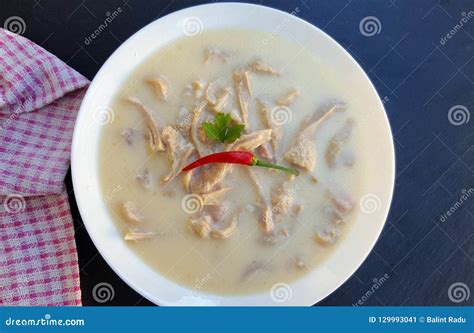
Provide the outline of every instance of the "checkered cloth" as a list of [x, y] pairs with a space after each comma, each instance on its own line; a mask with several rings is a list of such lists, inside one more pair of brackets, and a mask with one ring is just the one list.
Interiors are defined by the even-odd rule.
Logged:
[[69, 67], [60, 60], [29, 40], [0, 28], [0, 203], [0, 305], [81, 305], [78, 267], [73, 225], [64, 180], [69, 165], [71, 141], [75, 119], [86, 87], [89, 83], [87, 79]]

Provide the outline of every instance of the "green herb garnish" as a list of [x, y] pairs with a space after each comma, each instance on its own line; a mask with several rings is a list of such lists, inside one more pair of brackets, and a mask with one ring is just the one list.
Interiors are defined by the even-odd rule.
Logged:
[[242, 124], [237, 124], [231, 125], [231, 115], [228, 113], [218, 113], [215, 118], [213, 123], [207, 122], [202, 123], [201, 126], [205, 132], [206, 135], [209, 139], [218, 141], [222, 143], [229, 143], [233, 142], [241, 136], [241, 132], [244, 130], [245, 126]]

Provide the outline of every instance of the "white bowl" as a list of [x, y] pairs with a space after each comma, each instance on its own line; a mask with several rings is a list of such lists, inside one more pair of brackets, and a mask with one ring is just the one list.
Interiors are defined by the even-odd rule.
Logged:
[[[130, 286], [149, 300], [160, 305], [311, 305], [321, 300], [338, 288], [355, 272], [369, 254], [382, 230], [389, 210], [394, 184], [394, 149], [390, 127], [382, 104], [370, 80], [352, 57], [330, 37], [312, 25], [288, 13], [257, 5], [230, 3], [222, 3], [192, 7], [173, 13], [151, 23], [136, 33], [118, 48], [106, 62], [95, 77], [85, 96], [77, 119], [72, 146], [72, 174], [76, 199], [84, 223], [95, 245], [108, 264]], [[249, 295], [224, 296], [192, 291], [169, 280], [147, 266], [124, 242], [109, 214], [100, 191], [98, 160], [101, 123], [94, 120], [98, 112], [108, 105], [119, 88], [136, 65], [140, 63], [159, 48], [183, 35], [182, 22], [198, 23], [197, 29], [237, 28], [254, 29], [271, 33], [284, 22], [284, 28], [279, 31], [281, 36], [294, 39], [325, 60], [328, 65], [341, 68], [357, 93], [372, 111], [370, 119], [378, 125], [370, 129], [374, 139], [367, 143], [367, 148], [377, 156], [368, 162], [367, 171], [371, 176], [366, 187], [372, 195], [363, 204], [371, 205], [371, 214], [359, 214], [347, 236], [325, 262], [300, 279], [290, 284], [282, 293], [291, 293], [291, 297], [285, 297], [286, 302], [276, 303], [268, 291]]]

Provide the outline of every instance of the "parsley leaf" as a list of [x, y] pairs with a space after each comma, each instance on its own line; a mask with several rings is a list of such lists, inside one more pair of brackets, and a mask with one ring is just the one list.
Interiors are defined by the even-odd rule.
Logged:
[[206, 122], [204, 124], [203, 122], [201, 126], [204, 130], [206, 135], [209, 139], [214, 140], [221, 141], [221, 137], [220, 132], [217, 127], [214, 124]]
[[227, 142], [233, 142], [241, 136], [241, 132], [244, 130], [245, 126], [242, 124], [236, 124], [229, 128], [227, 132], [226, 139]]
[[231, 115], [228, 113], [218, 113], [215, 118], [213, 123], [207, 122], [202, 123], [201, 125], [206, 135], [209, 139], [218, 141], [222, 143], [229, 142], [233, 142], [241, 136], [241, 132], [244, 130], [245, 126], [241, 124], [237, 124], [230, 126], [231, 122]]
[[218, 128], [222, 130], [226, 130], [225, 129], [229, 124], [231, 120], [231, 116], [228, 112], [227, 114], [222, 113], [218, 113], [215, 117], [215, 123]]

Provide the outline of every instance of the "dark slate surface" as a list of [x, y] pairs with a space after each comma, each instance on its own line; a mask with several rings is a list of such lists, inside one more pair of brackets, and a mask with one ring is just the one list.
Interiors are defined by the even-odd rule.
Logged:
[[[353, 277], [318, 305], [351, 305], [360, 301], [365, 305], [474, 305], [474, 294], [467, 298], [467, 292], [474, 291], [474, 193], [457, 208], [463, 190], [474, 189], [474, 131], [474, 119], [468, 120], [474, 111], [474, 14], [474, 2], [470, 0], [395, 0], [387, 1], [325, 0], [318, 1], [303, 0], [299, 1], [260, 1], [261, 4], [289, 11], [299, 8], [299, 16], [324, 30], [346, 48], [369, 74], [385, 104], [395, 138], [397, 170], [395, 194], [386, 228], [371, 254]], [[13, 16], [19, 16], [24, 22], [24, 35], [42, 46], [91, 79], [103, 63], [124, 40], [149, 22], [174, 11], [201, 3], [197, 1], [104, 0], [100, 1], [84, 0], [65, 1], [55, 0], [2, 0], [0, 15], [0, 25]], [[66, 181], [69, 190], [76, 231], [84, 305], [97, 305], [92, 296], [92, 289], [99, 281], [113, 285], [116, 297], [105, 305], [147, 305], [151, 304], [127, 286], [108, 266], [96, 250], [83, 226], [75, 202], [69, 174]], [[84, 39], [104, 21], [106, 15], [120, 7], [124, 10], [92, 44], [86, 46]], [[369, 15], [378, 19], [376, 35], [366, 37], [359, 28], [360, 22]], [[465, 289], [466, 294], [459, 293], [449, 298], [449, 287]], [[386, 275], [390, 277], [376, 289], [373, 281]], [[455, 205], [457, 209], [444, 221], [441, 216]], [[441, 41], [450, 31], [455, 33]], [[369, 290], [375, 290], [373, 294], [366, 296]]]

